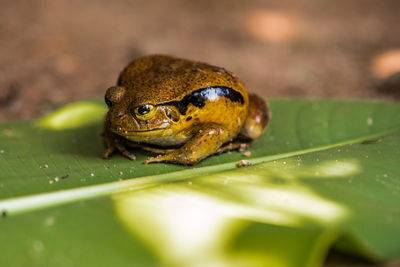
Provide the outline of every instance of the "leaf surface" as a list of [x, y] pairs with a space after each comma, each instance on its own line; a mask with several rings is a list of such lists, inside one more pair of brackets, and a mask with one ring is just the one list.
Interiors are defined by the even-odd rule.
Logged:
[[[133, 162], [115, 154], [108, 161], [100, 158], [103, 148], [100, 135], [105, 107], [95, 102], [78, 103], [61, 109], [37, 121], [0, 123], [0, 208], [3, 212], [0, 234], [1, 247], [4, 256], [0, 261], [12, 262], [12, 254], [19, 251], [18, 265], [70, 265], [79, 261], [84, 266], [136, 265], [141, 266], [163, 265], [194, 266], [216, 265], [237, 266], [319, 266], [328, 249], [333, 246], [341, 250], [375, 260], [396, 260], [400, 254], [400, 221], [400, 105], [393, 103], [369, 103], [353, 101], [295, 99], [297, 100], [271, 100], [272, 120], [264, 136], [252, 145], [250, 158], [237, 151], [210, 157], [194, 167], [187, 167], [168, 164], [141, 164], [148, 154], [136, 150], [137, 160]], [[255, 166], [237, 169], [236, 162], [246, 158]]]

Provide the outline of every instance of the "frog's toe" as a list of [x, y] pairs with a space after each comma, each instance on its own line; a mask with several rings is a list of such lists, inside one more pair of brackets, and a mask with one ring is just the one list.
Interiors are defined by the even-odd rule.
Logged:
[[123, 153], [121, 154], [131, 160], [136, 160], [136, 156], [132, 153], [131, 153], [128, 151], [124, 151], [120, 152]]
[[133, 153], [129, 152], [123, 144], [119, 142], [115, 142], [115, 145], [118, 150], [122, 155], [131, 160], [136, 160], [136, 156]]
[[103, 154], [103, 158], [106, 159], [108, 159], [113, 152], [114, 152], [114, 148], [109, 148], [111, 147], [107, 148], [106, 148]]
[[150, 157], [144, 161], [144, 164], [155, 163], [159, 162], [163, 162], [171, 160], [171, 157], [168, 155], [159, 155], [155, 157]]
[[112, 152], [108, 151], [105, 151], [103, 154], [103, 159], [108, 159]]
[[193, 165], [199, 162], [199, 159], [197, 158], [184, 157], [180, 154], [176, 153], [168, 153], [170, 154], [163, 155], [159, 155], [155, 157], [151, 157], [144, 161], [144, 164], [152, 163], [167, 162], [183, 165]]

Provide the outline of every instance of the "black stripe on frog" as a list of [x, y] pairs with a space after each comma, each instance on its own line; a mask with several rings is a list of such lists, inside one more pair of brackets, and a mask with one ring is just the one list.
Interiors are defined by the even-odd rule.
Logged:
[[244, 99], [241, 93], [231, 88], [223, 86], [214, 86], [210, 87], [202, 88], [192, 92], [184, 97], [179, 101], [172, 101], [156, 105], [158, 106], [167, 105], [171, 105], [176, 106], [181, 114], [185, 116], [189, 103], [199, 108], [205, 107], [205, 102], [208, 100], [212, 101], [217, 98], [222, 96], [227, 98], [233, 102], [238, 102], [244, 105]]

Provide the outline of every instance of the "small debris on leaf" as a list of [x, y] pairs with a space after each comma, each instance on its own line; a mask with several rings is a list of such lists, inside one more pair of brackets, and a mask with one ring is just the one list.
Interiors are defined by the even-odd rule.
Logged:
[[240, 160], [237, 165], [239, 166], [237, 167], [242, 167], [251, 166], [251, 163], [247, 160]]
[[43, 167], [45, 168], [47, 168], [50, 167], [46, 164], [45, 163]]
[[251, 156], [251, 152], [249, 151], [247, 151], [242, 154], [246, 157], [250, 157]]
[[61, 179], [67, 179], [69, 176], [69, 174], [65, 174], [67, 175], [61, 176]]

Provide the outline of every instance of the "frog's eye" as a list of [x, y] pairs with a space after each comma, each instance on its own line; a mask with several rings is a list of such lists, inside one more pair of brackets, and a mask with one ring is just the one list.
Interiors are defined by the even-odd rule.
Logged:
[[155, 110], [153, 105], [148, 104], [135, 108], [132, 113], [132, 110], [131, 113], [136, 117], [141, 120], [147, 120], [152, 117], [154, 110]]
[[153, 107], [150, 105], [146, 105], [142, 106], [141, 105], [138, 109], [137, 107], [137, 113], [140, 115], [145, 115], [149, 113], [150, 113], [150, 112]]

